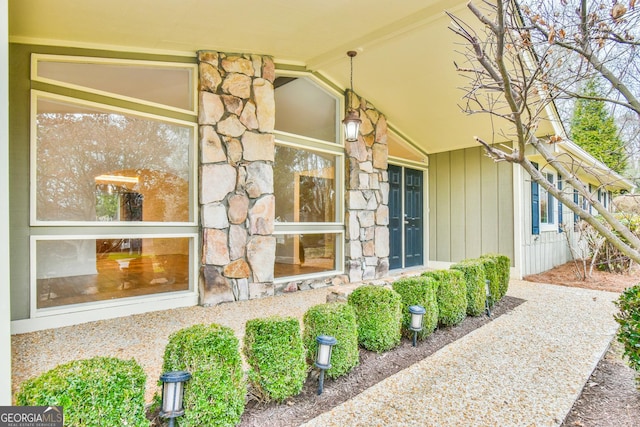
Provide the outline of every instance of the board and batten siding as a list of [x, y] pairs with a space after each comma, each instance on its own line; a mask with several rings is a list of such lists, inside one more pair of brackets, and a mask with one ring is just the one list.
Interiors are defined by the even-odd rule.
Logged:
[[[521, 192], [523, 201], [522, 248], [522, 258], [520, 271], [523, 276], [540, 273], [567, 262], [571, 261], [571, 253], [567, 241], [567, 237], [564, 232], [560, 233], [557, 226], [551, 231], [546, 231], [542, 230], [536, 235], [532, 234], [531, 177], [523, 170], [521, 184]], [[573, 240], [573, 212], [563, 205], [562, 214], [563, 221], [566, 226], [565, 229], [569, 231], [569, 237]]]
[[455, 262], [489, 253], [499, 253], [509, 256], [514, 261], [513, 167], [505, 162], [496, 163], [485, 155], [481, 146], [429, 155], [429, 257], [431, 261], [448, 262]]

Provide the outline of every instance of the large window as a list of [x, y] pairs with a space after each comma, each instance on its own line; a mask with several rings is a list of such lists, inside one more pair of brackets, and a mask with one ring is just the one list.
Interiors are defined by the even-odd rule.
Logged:
[[31, 250], [32, 316], [46, 315], [61, 309], [68, 312], [88, 303], [98, 304], [113, 300], [188, 291], [193, 292], [193, 265], [197, 258], [196, 167], [195, 65], [69, 57], [35, 54], [32, 58], [32, 79], [40, 82], [39, 90], [33, 90], [31, 98]]
[[314, 276], [342, 270], [342, 249], [344, 232], [342, 203], [344, 159], [338, 124], [339, 101], [337, 97], [330, 94], [307, 78], [279, 77], [276, 81], [276, 146], [274, 168], [274, 192], [276, 200], [276, 262], [274, 273], [276, 280], [286, 280], [293, 276]]

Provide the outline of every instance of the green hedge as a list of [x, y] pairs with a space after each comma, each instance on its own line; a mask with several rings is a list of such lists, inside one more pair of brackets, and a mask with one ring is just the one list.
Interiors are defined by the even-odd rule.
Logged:
[[[637, 371], [640, 371], [640, 284], [626, 289], [620, 296], [616, 303], [619, 308], [619, 313], [615, 315], [615, 319], [620, 325], [617, 337], [624, 347], [624, 354], [627, 358], [630, 367]], [[636, 385], [640, 387], [640, 382], [637, 381]]]
[[356, 313], [358, 326], [358, 338], [360, 345], [369, 350], [377, 352], [387, 351], [397, 346], [401, 340], [401, 326], [402, 316], [401, 309], [402, 303], [400, 295], [391, 289], [373, 285], [364, 285], [354, 290], [348, 297], [348, 303], [354, 307]]
[[244, 409], [246, 393], [246, 387], [239, 348], [239, 342], [232, 329], [215, 324], [206, 325], [200, 324], [180, 330], [170, 336], [164, 355], [163, 372], [174, 371], [188, 371], [193, 377], [185, 384], [184, 395], [185, 414], [179, 418], [179, 426], [234, 426], [239, 422]]
[[326, 375], [331, 378], [336, 378], [347, 373], [359, 364], [358, 329], [354, 308], [349, 304], [337, 302], [333, 303], [316, 305], [308, 309], [303, 318], [304, 327], [303, 342], [307, 351], [307, 360], [311, 365], [315, 360], [317, 349], [316, 337], [320, 335], [327, 335], [337, 338], [337, 344], [332, 348], [331, 363], [331, 368], [326, 371]]
[[479, 316], [485, 312], [486, 297], [485, 278], [484, 268], [481, 262], [477, 260], [465, 260], [461, 262], [453, 265], [450, 268], [454, 270], [458, 270], [463, 273], [467, 291], [467, 314], [471, 316]]
[[489, 257], [482, 257], [477, 260], [483, 265], [485, 274], [485, 278], [489, 280], [489, 284], [491, 295], [489, 299], [489, 305], [492, 306], [501, 299], [501, 281], [498, 272], [498, 266], [497, 262], [495, 258]]
[[499, 284], [499, 291], [497, 299], [496, 297], [496, 302], [502, 299], [506, 294], [508, 290], [510, 278], [511, 266], [511, 261], [509, 257], [505, 255], [497, 254], [489, 254], [481, 256], [481, 259], [489, 258], [495, 260], [497, 267], [497, 273]]
[[419, 276], [399, 279], [392, 284], [392, 288], [401, 296], [403, 304], [402, 315], [403, 333], [408, 337], [413, 337], [413, 331], [409, 330], [411, 319], [411, 315], [408, 310], [409, 306], [414, 305], [424, 306], [426, 313], [423, 318], [423, 330], [417, 333], [418, 338], [423, 339], [430, 335], [436, 329], [438, 322], [437, 286], [437, 282], [431, 277]]
[[437, 285], [438, 321], [442, 326], [450, 326], [457, 325], [465, 319], [467, 306], [466, 288], [463, 273], [457, 270], [434, 270], [421, 274], [426, 277], [431, 277], [436, 281]]
[[248, 374], [249, 380], [258, 395], [267, 400], [275, 400], [280, 402], [289, 397], [299, 394], [302, 390], [306, 378], [307, 368], [299, 321], [293, 317], [271, 317], [254, 319], [247, 321], [243, 348], [247, 361], [251, 368]]
[[65, 420], [65, 426], [75, 427], [82, 426], [92, 427], [97, 425], [112, 426], [150, 426], [145, 416], [145, 388], [146, 376], [143, 370], [133, 359], [128, 361], [107, 357], [97, 357], [90, 359], [78, 360], [60, 365], [33, 379], [25, 381], [16, 396], [16, 406], [62, 406]]

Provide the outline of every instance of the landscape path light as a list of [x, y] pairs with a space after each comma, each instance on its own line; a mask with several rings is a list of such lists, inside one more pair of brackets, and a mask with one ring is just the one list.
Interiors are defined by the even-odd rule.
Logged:
[[491, 316], [490, 302], [492, 297], [491, 293], [490, 284], [490, 280], [486, 278], [485, 283], [486, 300], [485, 303], [486, 313], [488, 317], [492, 317]]
[[411, 315], [410, 328], [408, 328], [414, 332], [413, 337], [413, 346], [416, 347], [417, 345], [417, 333], [423, 329], [423, 318], [426, 313], [426, 311], [424, 307], [417, 305], [411, 305], [408, 309]]
[[318, 345], [316, 356], [315, 366], [321, 370], [320, 374], [317, 394], [320, 395], [323, 390], [324, 374], [326, 370], [331, 368], [331, 355], [333, 346], [337, 344], [336, 338], [326, 335], [321, 335], [316, 337], [316, 341]]
[[164, 373], [160, 376], [160, 380], [163, 384], [162, 401], [161, 409], [159, 415], [163, 418], [169, 418], [169, 427], [173, 427], [175, 424], [175, 418], [183, 415], [185, 411], [183, 405], [184, 383], [191, 378], [191, 373], [184, 371], [173, 371], [171, 372]]

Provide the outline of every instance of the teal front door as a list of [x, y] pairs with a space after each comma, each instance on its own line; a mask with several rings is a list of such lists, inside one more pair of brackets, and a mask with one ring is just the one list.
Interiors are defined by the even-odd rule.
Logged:
[[390, 245], [389, 268], [394, 269], [423, 265], [424, 220], [423, 209], [423, 199], [424, 175], [423, 171], [411, 169], [393, 165], [388, 166], [390, 190], [389, 195]]

